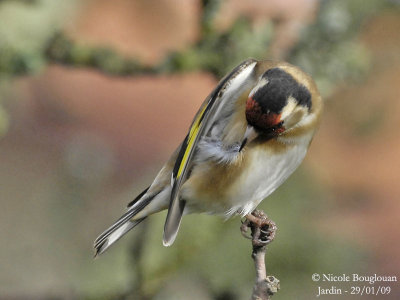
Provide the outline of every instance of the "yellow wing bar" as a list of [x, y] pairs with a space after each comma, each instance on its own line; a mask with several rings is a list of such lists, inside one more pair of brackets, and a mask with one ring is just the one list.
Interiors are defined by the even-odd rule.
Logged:
[[204, 105], [204, 107], [201, 112], [197, 116], [195, 121], [190, 129], [189, 133], [189, 137], [187, 142], [187, 146], [182, 159], [178, 170], [177, 177], [178, 178], [180, 177], [184, 169], [184, 167], [187, 161], [192, 148], [193, 148], [194, 142], [199, 132], [201, 120], [204, 113], [208, 105]]

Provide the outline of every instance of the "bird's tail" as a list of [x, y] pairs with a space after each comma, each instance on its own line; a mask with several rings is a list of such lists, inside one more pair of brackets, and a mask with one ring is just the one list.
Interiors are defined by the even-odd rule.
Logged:
[[[146, 217], [141, 218], [136, 220], [132, 220], [132, 218], [147, 206], [150, 202], [152, 198], [145, 198], [136, 201], [130, 206], [127, 212], [97, 238], [94, 243], [95, 257], [103, 253], [113, 244], [129, 231], [145, 219]], [[141, 197], [143, 193], [140, 195]]]

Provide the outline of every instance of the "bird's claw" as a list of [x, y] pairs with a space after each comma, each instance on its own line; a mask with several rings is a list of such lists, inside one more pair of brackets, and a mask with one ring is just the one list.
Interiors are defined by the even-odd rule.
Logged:
[[242, 222], [242, 226], [241, 224], [240, 230], [243, 236], [244, 237], [248, 239], [252, 239], [252, 236], [248, 234], [249, 224], [250, 226], [250, 221], [247, 219], [240, 221]]
[[[250, 215], [246, 215], [246, 219], [243, 221], [240, 229], [242, 234], [245, 238], [252, 239], [253, 246], [258, 246], [262, 247], [267, 245], [274, 240], [277, 228], [277, 227], [274, 221], [270, 220], [264, 212], [258, 210], [254, 210]], [[247, 233], [249, 227], [251, 230], [251, 236]]]

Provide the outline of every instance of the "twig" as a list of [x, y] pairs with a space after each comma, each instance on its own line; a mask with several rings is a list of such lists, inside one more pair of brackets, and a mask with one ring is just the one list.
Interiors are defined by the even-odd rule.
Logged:
[[[274, 222], [268, 218], [266, 214], [262, 211], [256, 210], [250, 215], [246, 216], [246, 219], [240, 228], [245, 237], [252, 239], [252, 257], [254, 261], [256, 273], [256, 278], [251, 299], [254, 300], [269, 300], [279, 289], [279, 280], [273, 276], [267, 276], [265, 262], [265, 257], [267, 249], [267, 245], [274, 239], [277, 228]], [[249, 227], [251, 230], [251, 237], [245, 234]]]

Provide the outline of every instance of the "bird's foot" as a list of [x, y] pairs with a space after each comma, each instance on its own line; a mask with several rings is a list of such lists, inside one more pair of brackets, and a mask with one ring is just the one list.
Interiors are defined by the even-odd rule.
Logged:
[[[270, 220], [266, 214], [262, 211], [258, 210], [254, 210], [252, 213], [245, 216], [245, 220], [243, 221], [240, 229], [243, 236], [247, 238], [252, 240], [253, 246], [257, 246], [261, 247], [266, 245], [273, 241], [276, 233], [277, 227], [274, 221]], [[251, 235], [248, 234], [249, 227], [251, 230]]]

